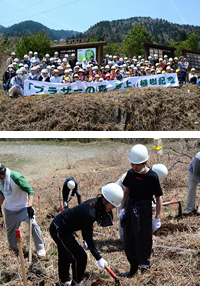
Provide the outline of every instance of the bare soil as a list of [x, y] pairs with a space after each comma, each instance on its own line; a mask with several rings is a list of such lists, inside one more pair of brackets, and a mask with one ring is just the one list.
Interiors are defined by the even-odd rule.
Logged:
[[111, 131], [119, 131], [123, 130], [130, 131], [151, 131], [155, 130], [166, 131], [174, 131], [183, 130], [192, 131], [199, 130], [199, 118], [200, 114], [199, 110], [200, 96], [199, 86], [188, 84], [180, 88], [154, 88], [136, 89], [130, 88], [126, 90], [92, 94], [88, 93], [73, 94], [67, 95], [34, 95], [10, 100], [1, 89], [0, 94], [0, 103], [1, 107], [0, 114], [0, 130], [9, 131], [39, 131], [43, 130], [52, 131]]
[[[66, 176], [73, 176], [77, 179], [84, 200], [99, 194], [102, 186], [111, 181], [115, 182], [126, 171], [130, 168], [127, 158], [131, 146], [127, 144], [115, 143], [101, 143], [79, 144], [71, 143], [66, 146], [52, 145], [15, 142], [14, 144], [0, 143], [0, 149], [3, 155], [3, 162], [11, 168], [21, 172], [27, 179], [35, 191], [34, 207], [36, 211], [36, 218], [41, 228], [47, 254], [45, 259], [38, 259], [34, 244], [32, 243], [33, 259], [32, 265], [28, 264], [28, 226], [22, 222], [20, 229], [22, 238], [28, 285], [58, 285], [57, 258], [56, 246], [50, 236], [48, 229], [53, 218], [59, 211], [60, 202], [59, 197], [59, 186], [62, 186]], [[113, 211], [115, 224], [111, 227], [103, 228], [94, 223], [94, 242], [104, 259], [108, 261], [110, 267], [119, 277], [121, 286], [144, 285], [200, 285], [200, 257], [199, 252], [193, 250], [200, 250], [199, 236], [200, 224], [200, 217], [195, 213], [191, 216], [184, 216], [177, 219], [178, 205], [163, 206], [161, 227], [153, 236], [153, 244], [190, 249], [193, 251], [182, 251], [161, 248], [154, 246], [151, 259], [152, 265], [151, 269], [143, 274], [139, 272], [131, 279], [120, 277], [121, 274], [129, 270], [129, 264], [126, 258], [122, 244], [119, 239], [117, 211]], [[166, 151], [163, 156], [150, 155], [149, 163], [151, 167], [155, 162], [166, 164], [169, 170], [169, 174], [162, 184], [164, 201], [180, 199], [182, 203], [183, 212], [185, 212], [187, 193], [187, 169], [190, 159], [198, 149], [193, 140], [184, 145], [184, 139], [176, 144], [179, 155], [166, 149], [174, 143], [166, 139], [163, 143]], [[0, 232], [1, 241], [0, 250], [0, 285], [22, 285], [22, 276], [19, 256], [17, 252], [10, 251], [7, 241], [5, 226]], [[100, 269], [91, 253], [87, 250], [88, 261], [84, 279], [84, 286], [112, 286], [116, 285], [114, 279], [105, 271]], [[82, 239], [81, 232], [76, 232], [77, 240], [82, 245]], [[39, 213], [38, 195], [41, 195], [41, 212]], [[69, 203], [71, 208], [77, 203], [76, 198]], [[197, 191], [197, 206], [200, 201], [200, 195]], [[66, 155], [71, 163], [66, 163]], [[25, 168], [23, 163], [26, 158]]]

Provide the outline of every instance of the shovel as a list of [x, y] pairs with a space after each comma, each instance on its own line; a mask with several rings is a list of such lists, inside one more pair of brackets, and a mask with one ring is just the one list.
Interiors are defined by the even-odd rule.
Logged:
[[[182, 209], [181, 200], [174, 200], [176, 201], [163, 202], [162, 205], [164, 206], [172, 204], [174, 204], [178, 203], [179, 204], [178, 213], [178, 217], [182, 217]], [[153, 204], [152, 207], [155, 208], [156, 208], [156, 204]]]
[[121, 286], [121, 284], [118, 277], [117, 276], [113, 271], [114, 270], [112, 270], [107, 266], [105, 266], [105, 268], [112, 278], [114, 278], [115, 282], [115, 286]]
[[29, 254], [28, 259], [29, 263], [32, 263], [32, 255], [31, 246], [32, 232], [32, 219], [30, 218], [29, 233]]

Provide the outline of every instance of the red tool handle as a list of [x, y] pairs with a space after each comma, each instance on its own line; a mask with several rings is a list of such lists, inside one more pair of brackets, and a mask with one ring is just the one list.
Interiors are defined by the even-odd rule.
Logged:
[[114, 279], [118, 277], [117, 276], [108, 266], [105, 266], [105, 268], [108, 272]]
[[181, 202], [181, 200], [177, 200], [175, 201], [163, 202], [163, 205], [167, 204], [165, 205], [172, 204], [173, 204]]

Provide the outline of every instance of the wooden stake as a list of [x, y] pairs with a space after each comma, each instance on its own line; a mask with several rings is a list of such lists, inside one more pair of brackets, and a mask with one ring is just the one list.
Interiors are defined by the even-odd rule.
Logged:
[[30, 217], [29, 231], [29, 260], [28, 258], [30, 264], [31, 262], [32, 264], [32, 254], [31, 247], [32, 233], [32, 220]]
[[38, 196], [39, 208], [39, 226], [41, 226], [41, 205], [40, 196]]
[[25, 286], [28, 286], [27, 281], [25, 266], [24, 262], [24, 258], [22, 248], [22, 243], [21, 239], [20, 230], [17, 229], [16, 231], [16, 235], [19, 252], [21, 265], [22, 271], [23, 281], [23, 285]]

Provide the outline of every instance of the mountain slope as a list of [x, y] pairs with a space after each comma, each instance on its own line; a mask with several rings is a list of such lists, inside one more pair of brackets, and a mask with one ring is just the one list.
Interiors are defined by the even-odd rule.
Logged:
[[32, 33], [36, 30], [37, 32], [43, 30], [44, 30], [45, 33], [49, 33], [50, 38], [53, 40], [59, 40], [63, 38], [72, 38], [70, 37], [75, 36], [79, 33], [77, 31], [69, 30], [57, 30], [51, 29], [37, 22], [31, 21], [26, 21], [16, 24], [13, 25], [8, 28], [2, 27], [1, 25], [0, 32], [1, 33], [2, 33], [6, 36], [19, 36], [19, 37], [27, 33]]
[[197, 29], [200, 35], [200, 26], [184, 25], [175, 24], [162, 19], [153, 19], [149, 17], [131, 17], [133, 18], [110, 21], [102, 21], [89, 28], [86, 32], [83, 33], [82, 37], [91, 37], [99, 40], [102, 35], [106, 36], [107, 41], [122, 42], [129, 33], [132, 28], [137, 24], [144, 25], [151, 36], [155, 37], [155, 42], [162, 44], [168, 44], [170, 41], [170, 39], [177, 41], [179, 40], [179, 36], [181, 31], [185, 30], [186, 34], [191, 34]]

